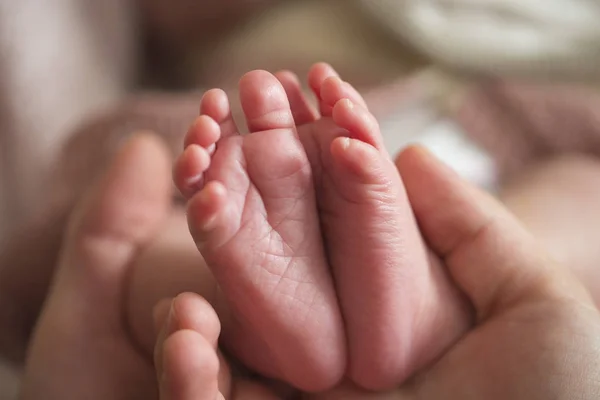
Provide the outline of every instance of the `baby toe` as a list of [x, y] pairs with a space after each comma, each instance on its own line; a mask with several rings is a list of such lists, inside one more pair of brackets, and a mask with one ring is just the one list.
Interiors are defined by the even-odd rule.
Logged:
[[309, 85], [319, 102], [320, 111], [322, 116], [330, 116], [332, 111], [332, 105], [325, 103], [321, 96], [321, 88], [323, 84], [328, 78], [335, 77], [339, 77], [339, 75], [332, 66], [326, 63], [317, 63], [311, 67], [308, 76]]
[[281, 71], [275, 74], [275, 75], [282, 85], [287, 95], [290, 106], [296, 125], [303, 125], [314, 121], [318, 118], [318, 114], [304, 94], [303, 90], [297, 75], [289, 71]]
[[333, 76], [326, 79], [322, 84], [320, 90], [322, 102], [329, 106], [334, 107], [336, 103], [343, 99], [348, 99], [366, 109], [367, 109], [367, 105], [361, 94], [350, 84], [341, 80], [338, 76]]
[[191, 145], [197, 145], [212, 150], [214, 145], [221, 138], [221, 129], [218, 123], [212, 118], [206, 115], [202, 115], [197, 117], [190, 127], [184, 139], [184, 149]]
[[239, 83], [240, 99], [250, 132], [256, 132], [278, 129], [295, 128], [294, 119], [286, 93], [282, 85], [276, 77], [268, 72], [260, 70], [250, 72], [243, 76]]
[[210, 164], [210, 155], [206, 149], [194, 144], [187, 147], [181, 155], [177, 159], [173, 168], [173, 182], [187, 200], [203, 187], [203, 179], [204, 173], [208, 168]]
[[362, 141], [376, 148], [389, 158], [384, 143], [377, 120], [366, 108], [361, 105], [354, 102], [349, 99], [342, 99], [336, 103], [333, 109], [333, 119], [336, 124], [350, 133], [351, 137]]
[[199, 249], [202, 249], [205, 243], [210, 241], [213, 247], [217, 248], [230, 237], [230, 233], [227, 232], [233, 229], [227, 229], [232, 221], [227, 217], [226, 208], [228, 200], [227, 195], [227, 190], [223, 184], [217, 181], [212, 181], [207, 183], [203, 189], [197, 193], [189, 200], [187, 211], [189, 229], [192, 236]]
[[239, 130], [233, 118], [229, 99], [226, 93], [220, 89], [211, 89], [205, 93], [201, 100], [200, 113], [213, 119], [220, 127], [222, 137], [228, 137], [239, 133]]

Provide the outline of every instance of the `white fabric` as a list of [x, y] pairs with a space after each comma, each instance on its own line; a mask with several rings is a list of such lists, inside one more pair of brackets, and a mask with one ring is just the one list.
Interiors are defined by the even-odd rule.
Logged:
[[460, 175], [473, 183], [490, 191], [494, 191], [497, 187], [498, 170], [494, 160], [482, 149], [469, 139], [459, 126], [449, 118], [442, 117], [430, 107], [423, 106], [421, 107], [410, 107], [379, 118], [381, 129], [387, 149], [392, 154], [396, 154], [408, 145], [418, 143], [427, 148]]
[[418, 142], [425, 146], [444, 162], [464, 178], [481, 187], [493, 192], [497, 189], [498, 179], [498, 174], [497, 167], [493, 159], [487, 153], [468, 138], [457, 124], [449, 119], [442, 119], [433, 124], [418, 138]]
[[559, 74], [570, 77], [588, 74], [600, 75], [600, 71], [597, 67], [600, 62], [600, 0], [360, 0], [365, 8], [398, 35], [436, 60], [462, 68], [497, 73], [544, 73]]

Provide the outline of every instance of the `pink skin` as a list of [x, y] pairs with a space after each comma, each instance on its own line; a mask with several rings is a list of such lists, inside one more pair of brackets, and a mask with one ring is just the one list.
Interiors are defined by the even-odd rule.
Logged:
[[[252, 366], [306, 390], [319, 389], [335, 384], [345, 369], [345, 336], [348, 341], [350, 378], [368, 389], [383, 389], [397, 385], [441, 354], [468, 327], [471, 314], [436, 260], [427, 255], [396, 167], [384, 147], [378, 126], [361, 96], [326, 64], [316, 64], [309, 73], [309, 84], [319, 100], [319, 113], [312, 109], [302, 92], [298, 79], [288, 71], [272, 75], [263, 71], [250, 72], [240, 81], [240, 95], [251, 135], [240, 137], [231, 118], [228, 100], [222, 91], [212, 89], [203, 98], [200, 117], [188, 134], [186, 149], [175, 165], [174, 180], [184, 195], [189, 196], [188, 213], [191, 233], [220, 284], [239, 327], [234, 341], [225, 339], [225, 343], [241, 343], [235, 353]], [[319, 221], [332, 271], [331, 277], [323, 254]], [[343, 315], [345, 331], [340, 326]]]
[[170, 400], [220, 400], [224, 399], [247, 400], [273, 400], [281, 398], [264, 386], [255, 381], [232, 375], [227, 361], [218, 350], [218, 339], [220, 332], [220, 323], [216, 313], [209, 303], [197, 294], [184, 293], [171, 300], [166, 300], [156, 305], [154, 314], [155, 324], [158, 331], [154, 356], [154, 363], [160, 388], [161, 399]]
[[[350, 351], [350, 375], [356, 383], [369, 389], [380, 389], [393, 387], [436, 358], [464, 332], [471, 322], [465, 303], [441, 268], [440, 262], [429, 255], [420, 235], [398, 171], [385, 148], [377, 122], [367, 109], [364, 100], [352, 86], [342, 81], [331, 67], [325, 64], [316, 64], [309, 73], [309, 84], [319, 100], [321, 118], [298, 129], [313, 167], [319, 210], [328, 252], [346, 325]], [[332, 122], [339, 128], [331, 127]]]
[[168, 399], [217, 399], [220, 392], [218, 379], [220, 370], [228, 374], [227, 364], [220, 361], [216, 348], [220, 329], [220, 324], [216, 313], [206, 301], [197, 295], [189, 294], [182, 294], [172, 301], [166, 300], [157, 304], [155, 308], [155, 323], [159, 333], [154, 355], [154, 364], [161, 393], [161, 398]]
[[[218, 281], [232, 311], [234, 328], [225, 329], [224, 340], [241, 359], [264, 374], [280, 377], [300, 388], [313, 391], [325, 389], [341, 378], [346, 364], [343, 325], [322, 242], [310, 166], [296, 132], [293, 117], [283, 89], [264, 95], [262, 89], [276, 79], [268, 73], [253, 72], [240, 81], [240, 97], [251, 134], [240, 136], [232, 120], [228, 103], [222, 91], [209, 91], [202, 101], [203, 118], [211, 118], [213, 122], [197, 124], [203, 131], [192, 130], [188, 136], [218, 138], [217, 149], [207, 164], [201, 152], [210, 153], [210, 143], [190, 144], [175, 167], [175, 181], [185, 194], [191, 193], [196, 186], [203, 188], [188, 201], [188, 218], [192, 236]], [[264, 154], [267, 147], [278, 150]]]

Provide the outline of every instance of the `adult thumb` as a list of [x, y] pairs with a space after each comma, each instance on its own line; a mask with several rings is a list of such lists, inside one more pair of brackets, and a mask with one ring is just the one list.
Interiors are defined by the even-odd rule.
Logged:
[[104, 326], [121, 323], [121, 304], [123, 287], [129, 273], [129, 265], [142, 247], [154, 237], [166, 218], [172, 197], [171, 182], [171, 160], [165, 146], [156, 135], [142, 133], [137, 134], [124, 145], [103, 177], [81, 202], [71, 218], [61, 258], [57, 284], [63, 283], [60, 278], [77, 279], [77, 287], [86, 294], [86, 298], [93, 298], [93, 320], [98, 321]]
[[559, 267], [541, 248], [534, 239], [504, 207], [491, 196], [466, 182], [427, 151], [419, 147], [409, 147], [397, 157], [396, 164], [405, 184], [409, 199], [423, 235], [431, 248], [443, 259], [454, 282], [467, 296], [475, 308], [479, 320], [484, 319], [491, 314], [524, 300], [542, 296], [562, 296], [576, 297], [580, 300], [591, 301], [584, 289], [567, 270]]
[[103, 178], [75, 210], [62, 251], [62, 255], [54, 281], [35, 331], [29, 351], [23, 386], [22, 399], [126, 399], [141, 389], [153, 394], [151, 364], [141, 356], [130, 340], [124, 319], [124, 303], [131, 262], [141, 247], [151, 239], [166, 217], [171, 198], [170, 173], [170, 158], [160, 140], [150, 135], [137, 135], [120, 152]]

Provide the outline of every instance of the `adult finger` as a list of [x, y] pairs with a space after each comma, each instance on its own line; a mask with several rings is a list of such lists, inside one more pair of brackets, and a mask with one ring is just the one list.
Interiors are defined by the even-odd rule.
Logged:
[[528, 296], [546, 295], [574, 296], [589, 302], [589, 296], [567, 271], [556, 266], [531, 236], [506, 209], [490, 196], [467, 183], [427, 151], [419, 147], [411, 147], [400, 154], [396, 163], [405, 183], [408, 196], [424, 236], [435, 252], [444, 259], [449, 272], [456, 283], [470, 299], [481, 319]]
[[130, 340], [124, 321], [124, 301], [129, 265], [139, 249], [151, 238], [166, 216], [171, 196], [170, 161], [167, 151], [159, 140], [149, 135], [138, 135], [128, 143], [117, 157], [104, 177], [80, 204], [73, 215], [54, 282], [35, 333], [27, 365], [23, 399], [121, 399], [125, 393], [132, 394], [140, 387], [153, 389], [154, 376], [151, 363], [141, 357]]

